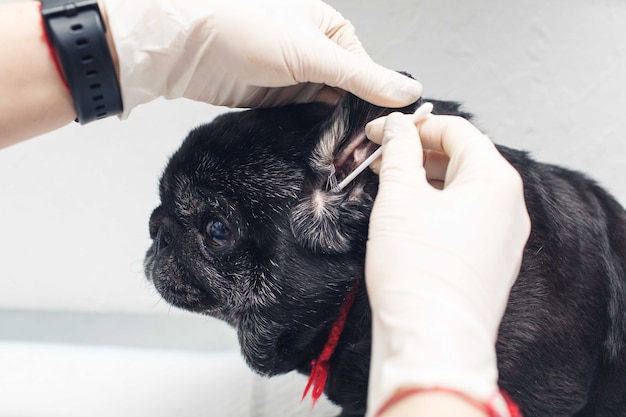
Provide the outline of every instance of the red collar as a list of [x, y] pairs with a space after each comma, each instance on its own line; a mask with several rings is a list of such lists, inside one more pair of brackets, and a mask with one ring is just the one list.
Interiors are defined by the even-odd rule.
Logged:
[[359, 286], [359, 282], [357, 280], [343, 302], [339, 314], [332, 327], [327, 341], [318, 358], [311, 361], [311, 371], [310, 376], [302, 396], [303, 401], [312, 386], [311, 398], [312, 396], [312, 408], [323, 393], [328, 375], [329, 365], [329, 361], [334, 353], [344, 328], [348, 314], [353, 304], [357, 290]]

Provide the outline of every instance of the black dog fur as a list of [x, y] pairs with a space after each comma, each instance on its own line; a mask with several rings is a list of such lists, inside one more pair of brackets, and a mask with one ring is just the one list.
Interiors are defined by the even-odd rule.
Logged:
[[[307, 104], [230, 113], [192, 131], [168, 164], [160, 184], [161, 203], [150, 219], [150, 232], [154, 242], [146, 257], [146, 274], [165, 299], [175, 306], [222, 319], [236, 328], [244, 358], [255, 371], [270, 376], [295, 370], [309, 374], [311, 360], [317, 357], [349, 288], [357, 280], [362, 282], [368, 218], [377, 188], [377, 176], [367, 171], [340, 193], [328, 191], [327, 179], [346, 175], [359, 161], [344, 153], [351, 142], [362, 138], [365, 123], [392, 110], [375, 107], [349, 95], [337, 107]], [[525, 417], [614, 417], [626, 415], [626, 218], [624, 210], [609, 194], [582, 174], [533, 161], [526, 153], [504, 147], [498, 149], [522, 175], [532, 228], [519, 277], [514, 286], [499, 332], [497, 348], [501, 387], [520, 405]], [[364, 283], [360, 288], [332, 362], [325, 394], [343, 408], [342, 416], [361, 416], [365, 414], [370, 348], [370, 311]], [[455, 103], [434, 101], [436, 113], [466, 116]], [[402, 110], [412, 112], [420, 102]]]

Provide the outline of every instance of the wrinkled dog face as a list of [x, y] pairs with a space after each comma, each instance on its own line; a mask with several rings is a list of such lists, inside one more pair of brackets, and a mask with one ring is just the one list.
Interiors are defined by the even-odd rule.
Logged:
[[348, 96], [336, 109], [320, 104], [295, 105], [277, 109], [260, 109], [226, 114], [192, 132], [168, 164], [160, 184], [161, 205], [155, 209], [150, 220], [150, 231], [153, 242], [145, 261], [146, 274], [166, 301], [178, 307], [220, 318], [236, 328], [244, 356], [255, 370], [269, 375], [306, 367], [319, 352], [345, 295], [354, 282], [362, 279], [367, 220], [376, 190], [376, 177], [367, 171], [340, 193], [329, 191], [333, 183], [342, 179], [372, 151], [372, 144], [363, 137], [366, 121], [390, 112]]

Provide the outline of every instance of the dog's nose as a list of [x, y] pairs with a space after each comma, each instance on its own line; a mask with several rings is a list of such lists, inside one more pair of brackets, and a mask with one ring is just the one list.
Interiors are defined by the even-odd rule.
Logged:
[[156, 236], [154, 240], [154, 253], [157, 254], [168, 246], [169, 246], [170, 240], [168, 233], [163, 226], [158, 227]]

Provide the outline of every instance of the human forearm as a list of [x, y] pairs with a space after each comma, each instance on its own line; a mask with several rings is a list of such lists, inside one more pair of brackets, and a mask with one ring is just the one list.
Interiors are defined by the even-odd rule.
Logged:
[[[347, 90], [377, 105], [401, 107], [417, 100], [422, 87], [418, 82], [374, 63], [369, 57], [356, 36], [354, 28], [341, 14], [322, 1], [292, 2], [281, 0], [266, 0], [261, 7], [253, 0], [220, 1], [190, 0], [175, 2], [164, 0], [99, 0], [100, 11], [105, 23], [107, 38], [122, 97], [124, 118], [137, 106], [159, 97], [192, 99], [210, 104], [243, 107], [271, 106], [316, 100], [334, 101]], [[89, 93], [68, 69], [76, 107], [55, 65], [55, 59], [48, 46], [37, 1], [0, 5], [0, 148], [63, 126], [76, 117], [76, 108], [83, 114], [85, 97]], [[103, 67], [97, 68], [106, 75], [106, 89], [111, 93], [111, 70], [107, 56]], [[103, 117], [118, 113], [120, 103], [115, 99], [113, 105], [95, 116]], [[88, 88], [105, 88], [105, 84], [97, 82]], [[81, 114], [81, 123], [92, 120]]]
[[0, 5], [0, 49], [0, 125], [0, 148], [5, 147], [62, 126], [72, 121], [76, 116], [71, 96], [56, 67], [47, 44], [41, 19], [38, 2], [23, 2]]

